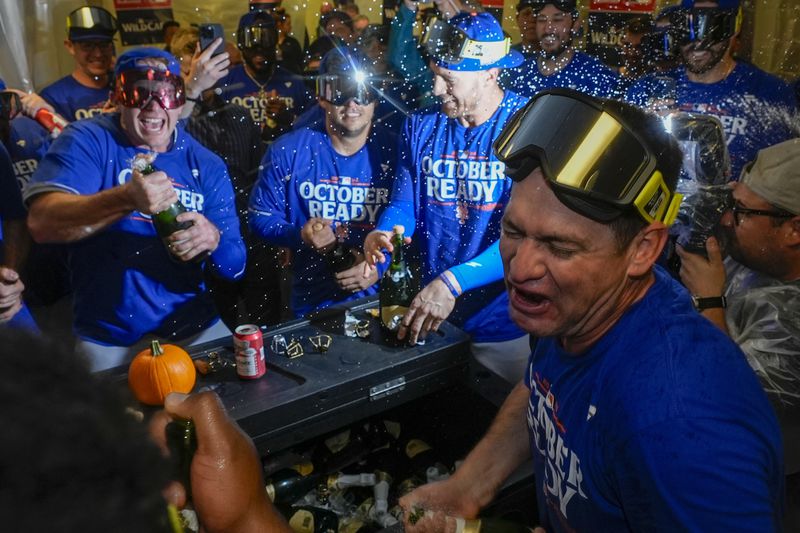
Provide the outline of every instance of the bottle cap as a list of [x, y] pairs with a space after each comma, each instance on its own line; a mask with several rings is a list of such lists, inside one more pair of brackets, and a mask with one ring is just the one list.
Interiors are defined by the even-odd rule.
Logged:
[[394, 226], [393, 227], [393, 232], [396, 234], [402, 235], [405, 233], [405, 229], [404, 226], [400, 225], [396, 225]]

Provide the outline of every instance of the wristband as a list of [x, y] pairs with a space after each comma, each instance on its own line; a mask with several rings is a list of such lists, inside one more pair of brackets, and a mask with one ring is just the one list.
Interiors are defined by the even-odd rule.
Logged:
[[460, 295], [460, 294], [456, 289], [445, 273], [441, 273], [439, 278], [446, 286], [449, 290], [453, 296], [456, 300]]

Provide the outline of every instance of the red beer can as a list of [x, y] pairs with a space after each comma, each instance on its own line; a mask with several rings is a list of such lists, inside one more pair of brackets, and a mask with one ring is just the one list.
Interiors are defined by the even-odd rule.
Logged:
[[235, 351], [236, 367], [238, 376], [242, 379], [257, 379], [264, 375], [266, 371], [265, 356], [262, 334], [258, 325], [248, 324], [239, 326], [235, 329], [233, 340]]

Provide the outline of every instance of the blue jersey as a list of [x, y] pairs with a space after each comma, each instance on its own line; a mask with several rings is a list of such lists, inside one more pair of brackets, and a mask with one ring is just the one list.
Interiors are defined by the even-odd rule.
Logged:
[[619, 76], [595, 57], [589, 55], [579, 51], [575, 51], [574, 56], [566, 66], [556, 73], [546, 76], [540, 73], [537, 61], [538, 55], [530, 56], [520, 67], [504, 70], [501, 79], [501, 84], [511, 90], [525, 96], [532, 97], [541, 90], [555, 88], [570, 88], [600, 98], [612, 98], [618, 95]]
[[781, 531], [783, 478], [781, 434], [773, 411], [759, 382], [742, 353], [730, 339], [693, 309], [687, 291], [663, 271], [656, 269], [656, 282], [641, 301], [636, 302], [599, 341], [582, 354], [566, 353], [555, 338], [541, 338], [532, 357], [524, 380], [531, 390], [527, 416], [535, 472], [541, 525], [549, 532], [586, 531]]
[[[500, 221], [509, 197], [512, 182], [504, 173], [505, 165], [497, 159], [492, 149], [492, 144], [509, 118], [526, 103], [527, 99], [507, 90], [501, 104], [490, 119], [478, 126], [469, 128], [443, 114], [438, 106], [410, 115], [404, 126], [398, 156], [397, 178], [393, 187], [390, 206], [379, 221], [378, 229], [390, 231], [395, 224], [404, 225], [408, 233], [414, 235], [414, 244], [422, 263], [421, 281], [426, 284], [449, 268], [464, 289], [481, 288], [462, 295], [449, 319], [472, 334], [475, 341], [507, 340], [524, 335], [508, 318], [507, 298], [502, 281], [502, 264], [496, 248], [500, 235]], [[484, 257], [486, 261], [472, 262], [478, 255], [488, 250], [495, 251]]]
[[281, 137], [270, 146], [262, 162], [258, 181], [252, 193], [250, 207], [250, 224], [253, 232], [270, 242], [294, 250], [292, 306], [298, 316], [333, 303], [376, 293], [376, 286], [355, 294], [340, 290], [324, 258], [304, 244], [299, 232], [310, 217], [319, 217], [334, 220], [337, 234], [347, 244], [361, 250], [366, 234], [373, 230], [383, 207], [387, 204], [394, 173], [396, 138], [383, 129], [373, 128], [366, 145], [352, 156], [342, 155], [335, 151], [323, 126], [297, 129]]
[[265, 124], [267, 120], [266, 110], [268, 99], [274, 96], [280, 98], [295, 115], [299, 115], [313, 103], [313, 98], [307, 90], [302, 78], [280, 67], [276, 68], [274, 74], [266, 84], [262, 86], [249, 75], [242, 64], [231, 68], [228, 75], [218, 82], [218, 86], [221, 91], [221, 95], [225, 100], [242, 106], [248, 110], [254, 122], [258, 124]]
[[[100, 113], [108, 100], [113, 88], [110, 81], [108, 87], [98, 88], [87, 87], [78, 82], [72, 75], [68, 75], [46, 87], [40, 92], [40, 96], [53, 106], [57, 113], [62, 116], [70, 122], [83, 119], [89, 118]], [[112, 75], [109, 80], [114, 80]]]
[[[75, 329], [78, 336], [96, 343], [118, 346], [130, 346], [148, 333], [178, 341], [200, 331], [218, 320], [211, 296], [206, 292], [203, 265], [180, 263], [172, 260], [156, 233], [150, 216], [133, 211], [104, 230], [71, 245], [70, 260], [74, 298]], [[133, 146], [120, 126], [119, 114], [105, 115], [71, 125], [58, 137], [40, 163], [24, 196], [27, 201], [39, 193], [54, 192], [89, 195], [126, 183], [131, 174], [132, 159], [144, 151]], [[200, 212], [221, 231], [219, 246], [208, 259], [212, 271], [228, 280], [240, 277], [244, 270], [245, 249], [240, 233], [231, 184], [223, 161], [196, 141], [179, 127], [175, 132], [171, 149], [157, 155], [153, 166], [170, 176], [180, 200], [188, 210]]]
[[46, 153], [51, 143], [50, 133], [37, 122], [25, 116], [18, 116], [10, 122], [10, 139], [7, 146], [12, 159], [14, 174], [21, 190], [26, 186], [37, 167], [38, 163]]
[[[737, 181], [745, 164], [755, 159], [758, 151], [796, 136], [798, 132], [792, 126], [796, 112], [795, 97], [790, 87], [780, 79], [746, 63], [738, 62], [733, 71], [724, 79], [712, 84], [697, 83], [689, 80], [683, 67], [673, 70], [667, 76], [676, 79], [676, 102], [678, 110], [715, 116], [722, 122], [731, 162], [732, 178]], [[658, 77], [646, 76], [635, 83], [627, 92], [626, 99], [636, 105], [647, 106], [652, 95], [658, 91]]]

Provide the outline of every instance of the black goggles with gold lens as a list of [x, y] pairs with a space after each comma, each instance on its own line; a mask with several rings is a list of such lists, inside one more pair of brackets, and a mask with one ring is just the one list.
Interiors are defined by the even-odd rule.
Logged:
[[668, 225], [675, 220], [682, 196], [670, 190], [657, 166], [657, 158], [633, 130], [599, 101], [576, 91], [565, 89], [553, 89], [539, 93], [507, 123], [493, 145], [496, 155], [506, 165], [505, 173], [515, 181], [524, 180], [535, 168], [540, 168], [556, 194], [565, 205], [585, 216], [601, 222], [608, 222], [633, 208], [646, 222], [661, 221]]

